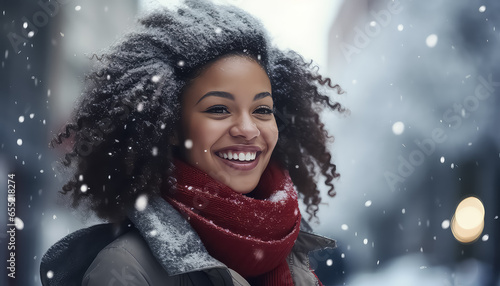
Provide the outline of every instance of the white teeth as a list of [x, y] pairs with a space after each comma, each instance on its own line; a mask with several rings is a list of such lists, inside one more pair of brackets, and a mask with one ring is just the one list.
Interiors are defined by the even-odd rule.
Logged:
[[231, 151], [227, 153], [220, 152], [219, 151], [217, 155], [222, 158], [230, 160], [247, 161], [252, 161], [256, 159], [257, 152], [245, 152], [247, 153], [241, 152], [238, 153], [232, 152]]

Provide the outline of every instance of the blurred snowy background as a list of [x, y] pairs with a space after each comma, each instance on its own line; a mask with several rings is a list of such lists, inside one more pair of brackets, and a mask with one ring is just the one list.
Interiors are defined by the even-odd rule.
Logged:
[[[342, 177], [336, 182], [337, 197], [331, 199], [325, 197], [319, 213], [320, 223], [313, 223], [314, 231], [338, 239], [338, 249], [312, 254], [311, 262], [325, 285], [500, 285], [500, 194], [500, 103], [499, 99], [500, 79], [500, 1], [471, 1], [314, 0], [226, 0], [221, 2], [240, 6], [262, 20], [279, 47], [296, 50], [307, 59], [313, 59], [322, 74], [330, 77], [347, 91], [344, 95], [331, 95], [350, 109], [350, 115], [324, 114], [329, 130], [336, 138], [331, 150]], [[84, 74], [92, 64], [91, 55], [109, 46], [134, 25], [136, 16], [162, 5], [175, 6], [180, 1], [100, 0], [6, 1], [0, 3], [2, 37], [0, 44], [0, 182], [2, 193], [0, 200], [0, 254], [3, 262], [7, 257], [7, 174], [16, 173], [16, 216], [23, 222], [16, 233], [16, 280], [8, 279], [6, 266], [0, 268], [0, 285], [40, 285], [38, 270], [41, 257], [48, 247], [68, 233], [97, 221], [91, 217], [86, 220], [68, 208], [58, 193], [63, 179], [53, 163], [59, 154], [47, 148], [48, 142], [67, 120], [79, 95]]]

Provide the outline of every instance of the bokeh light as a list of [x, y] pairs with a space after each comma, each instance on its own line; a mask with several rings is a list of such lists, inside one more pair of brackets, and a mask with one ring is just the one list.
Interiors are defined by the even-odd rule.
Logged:
[[484, 228], [484, 219], [485, 211], [484, 207], [482, 203], [478, 198], [474, 197], [468, 197], [461, 201], [457, 207], [454, 215], [452, 219], [451, 226], [452, 232], [455, 238], [460, 242], [465, 243], [469, 243], [473, 242], [477, 240], [481, 234]]

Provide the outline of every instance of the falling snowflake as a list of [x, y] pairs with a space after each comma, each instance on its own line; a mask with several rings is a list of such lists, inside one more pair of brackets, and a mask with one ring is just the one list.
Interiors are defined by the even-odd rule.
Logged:
[[332, 266], [333, 264], [333, 260], [332, 259], [328, 259], [326, 262], [327, 267], [328, 266]]
[[87, 192], [88, 188], [89, 187], [85, 184], [82, 184], [80, 188], [80, 191], [83, 193]]
[[52, 279], [54, 275], [53, 271], [49, 270], [46, 275], [48, 277], [46, 278]]
[[19, 217], [15, 217], [14, 222], [15, 226], [17, 230], [22, 230], [24, 227], [24, 223]]
[[139, 102], [136, 108], [138, 112], [142, 112], [144, 108], [144, 103], [141, 102], [140, 104]]
[[435, 47], [438, 41], [438, 36], [436, 34], [433, 34], [429, 35], [426, 39], [426, 45], [430, 48], [431, 48]]
[[444, 229], [448, 229], [450, 225], [450, 221], [448, 220], [444, 220], [441, 225], [442, 228]]
[[148, 198], [145, 194], [138, 196], [137, 200], [136, 198], [135, 206], [136, 210], [141, 211], [143, 211], [146, 207], [148, 203]]
[[404, 132], [405, 126], [403, 122], [399, 121], [397, 122], [395, 122], [392, 127], [392, 130], [395, 135], [400, 135]]
[[261, 260], [263, 258], [264, 254], [263, 250], [259, 249], [256, 249], [254, 252], [254, 254], [257, 260]]
[[162, 76], [156, 75], [154, 75], [151, 80], [151, 81], [155, 83], [159, 82], [159, 81], [161, 77]]

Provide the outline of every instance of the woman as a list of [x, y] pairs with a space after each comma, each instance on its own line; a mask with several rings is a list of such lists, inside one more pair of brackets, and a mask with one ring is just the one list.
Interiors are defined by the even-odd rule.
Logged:
[[295, 53], [281, 51], [271, 46], [260, 23], [236, 7], [216, 6], [205, 1], [185, 1], [186, 7], [178, 10], [157, 12], [142, 19], [140, 29], [132, 33], [99, 60], [101, 65], [89, 78], [89, 83], [72, 121], [52, 143], [57, 144], [71, 143], [72, 151], [65, 155], [64, 165], [75, 169], [73, 178], [63, 187], [63, 192], [72, 196], [74, 206], [83, 205], [110, 223], [91, 227], [71, 234], [50, 248], [42, 260], [41, 273], [43, 285], [320, 285], [319, 281], [309, 268], [308, 251], [334, 245], [334, 241], [307, 232], [308, 227], [299, 212], [297, 192], [307, 207], [309, 218], [315, 217], [321, 200], [314, 178], [318, 172], [324, 176], [330, 197], [334, 195], [332, 180], [339, 175], [326, 147], [327, 135], [316, 109], [324, 107], [340, 111], [341, 107], [318, 90], [324, 84], [341, 91], [322, 78]]

